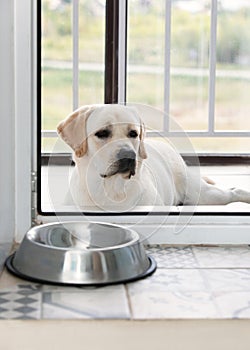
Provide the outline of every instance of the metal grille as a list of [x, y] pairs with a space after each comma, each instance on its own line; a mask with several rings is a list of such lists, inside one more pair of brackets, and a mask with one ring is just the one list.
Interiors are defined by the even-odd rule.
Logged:
[[[160, 67], [158, 72], [164, 74], [164, 113], [165, 117], [162, 130], [155, 132], [150, 131], [148, 134], [151, 136], [159, 136], [159, 131], [164, 136], [178, 137], [184, 134], [190, 137], [250, 137], [249, 131], [217, 131], [215, 128], [215, 92], [216, 76], [224, 75], [222, 71], [216, 72], [216, 48], [217, 26], [217, 10], [218, 0], [211, 0], [211, 11], [209, 55], [209, 74], [206, 70], [197, 72], [194, 68], [192, 74], [208, 74], [209, 82], [208, 115], [207, 130], [203, 131], [171, 131], [169, 124], [169, 104], [170, 76], [175, 73], [174, 69], [171, 69], [170, 64], [171, 40], [171, 16], [172, 0], [165, 0], [165, 54], [164, 71]], [[127, 37], [126, 33], [127, 19], [127, 1], [123, 0], [119, 2], [119, 8], [117, 12], [118, 18], [118, 42], [117, 71], [118, 83], [117, 101], [118, 103], [126, 101], [126, 55]], [[73, 80], [73, 110], [78, 108], [79, 80], [79, 69], [87, 69], [87, 67], [82, 67], [79, 63], [79, 33], [78, 29], [79, 17], [79, 0], [72, 0], [72, 24], [73, 46], [73, 63], [67, 67], [72, 70]], [[57, 137], [56, 131], [52, 130], [42, 130], [42, 137]], [[247, 77], [243, 71], [237, 73], [237, 77]], [[150, 67], [141, 67], [142, 70], [150, 70]], [[96, 64], [96, 70], [103, 68]], [[116, 1], [108, 1], [114, 5]], [[153, 73], [157, 70], [153, 67]], [[230, 71], [226, 74], [234, 74]]]

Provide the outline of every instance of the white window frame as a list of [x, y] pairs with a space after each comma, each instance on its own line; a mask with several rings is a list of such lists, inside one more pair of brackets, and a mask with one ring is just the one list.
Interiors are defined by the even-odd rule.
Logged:
[[32, 47], [33, 41], [33, 19], [32, 10], [35, 2], [31, 0], [12, 0], [1, 2], [0, 20], [3, 36], [7, 39], [0, 42], [1, 60], [1, 65], [3, 68], [0, 85], [1, 93], [0, 101], [1, 121], [1, 139], [3, 142], [0, 149], [2, 170], [1, 173], [1, 199], [0, 203], [1, 223], [1, 241], [13, 241], [13, 239], [20, 239], [31, 226], [31, 170], [33, 165], [32, 156], [32, 137], [33, 103], [33, 73], [34, 69], [33, 64], [34, 60]]
[[[35, 31], [36, 17], [36, 2], [31, 0], [14, 0], [15, 12], [15, 101], [15, 163], [16, 167], [15, 174], [15, 209], [15, 238], [19, 242], [32, 224], [31, 214], [32, 208], [31, 202], [32, 194], [32, 173], [36, 173], [37, 168], [36, 155], [36, 88], [36, 39]], [[156, 216], [152, 215], [145, 217], [130, 215], [122, 217], [111, 215], [84, 217], [89, 220], [106, 221], [124, 224], [133, 226], [142, 236], [147, 238], [145, 243], [186, 244], [248, 244], [250, 240], [250, 216], [200, 215], [191, 217], [187, 225], [187, 216], [168, 216], [167, 220], [161, 215]], [[82, 220], [83, 216], [37, 216], [36, 220], [44, 222], [55, 221]], [[9, 127], [8, 131], [9, 135], [14, 131]]]
[[28, 0], [21, 0], [23, 1], [14, 0], [14, 51], [15, 63], [14, 67], [15, 81], [15, 162], [16, 169], [15, 173], [16, 193], [15, 210], [16, 216], [15, 227], [15, 237], [18, 242], [32, 225], [32, 174], [36, 172], [36, 160], [34, 150], [36, 146], [35, 133], [36, 125], [36, 26], [36, 1]]
[[0, 152], [1, 167], [0, 184], [0, 228], [0, 243], [8, 243], [13, 240], [15, 232], [15, 147], [15, 133], [13, 133], [15, 126], [13, 97], [14, 85], [14, 60], [13, 56], [14, 46], [14, 35], [13, 31], [14, 11], [14, 6], [13, 1], [0, 2], [0, 77], [1, 75], [0, 84], [0, 117], [1, 121], [0, 136], [1, 143]]

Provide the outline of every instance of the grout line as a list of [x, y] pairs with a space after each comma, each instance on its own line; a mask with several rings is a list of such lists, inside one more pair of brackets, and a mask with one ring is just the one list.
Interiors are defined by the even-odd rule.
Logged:
[[130, 317], [131, 320], [135, 319], [134, 318], [132, 305], [129, 293], [128, 286], [129, 285], [125, 284], [124, 285], [126, 296], [127, 301], [129, 309]]
[[195, 250], [193, 246], [189, 247], [191, 248], [192, 255], [194, 260], [199, 268], [201, 267], [200, 264], [200, 262], [195, 252]]

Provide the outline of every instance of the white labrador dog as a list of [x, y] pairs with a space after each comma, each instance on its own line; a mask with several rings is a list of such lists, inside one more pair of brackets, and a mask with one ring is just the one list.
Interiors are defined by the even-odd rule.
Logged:
[[223, 205], [238, 201], [250, 203], [250, 192], [239, 189], [222, 190], [194, 173], [186, 165], [180, 155], [169, 142], [149, 141], [144, 141], [145, 131], [144, 124], [135, 108], [121, 105], [86, 105], [75, 111], [59, 124], [57, 129], [60, 136], [74, 151], [74, 160], [76, 165], [70, 181], [70, 191], [73, 203], [82, 207], [98, 207], [104, 209], [115, 208], [119, 211], [132, 209], [137, 206], [168, 205]]

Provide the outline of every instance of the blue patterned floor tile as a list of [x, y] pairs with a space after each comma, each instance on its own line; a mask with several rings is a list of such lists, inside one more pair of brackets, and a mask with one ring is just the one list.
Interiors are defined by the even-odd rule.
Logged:
[[155, 258], [158, 268], [180, 268], [184, 269], [189, 268], [197, 268], [198, 264], [191, 247], [187, 246], [179, 247], [173, 247], [162, 245], [147, 245], [146, 248], [147, 253]]
[[40, 319], [41, 315], [41, 291], [33, 286], [25, 285], [26, 286], [19, 285], [12, 289], [6, 289], [0, 291], [0, 319]]

